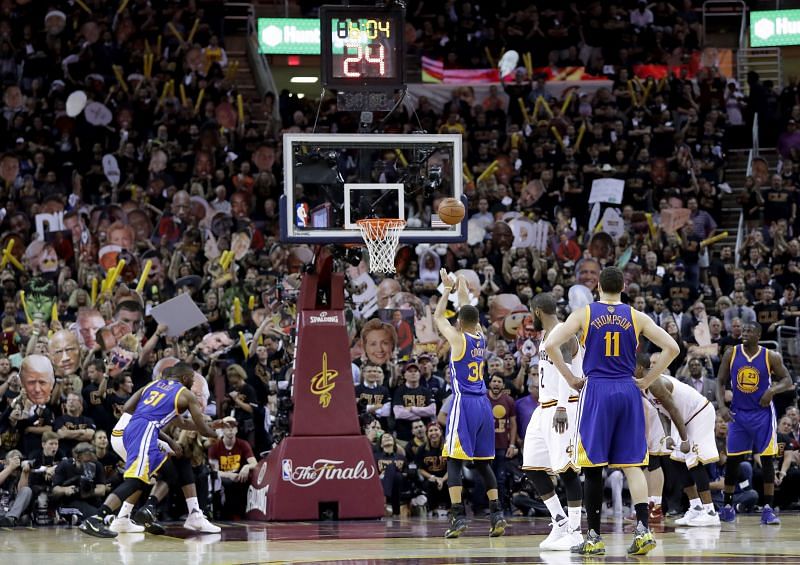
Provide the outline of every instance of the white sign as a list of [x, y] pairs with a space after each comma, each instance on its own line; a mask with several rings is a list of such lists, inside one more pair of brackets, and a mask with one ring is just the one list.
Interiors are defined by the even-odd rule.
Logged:
[[111, 123], [113, 116], [108, 107], [101, 103], [97, 102], [89, 102], [84, 109], [84, 114], [87, 121], [89, 123], [96, 126], [105, 126]]
[[610, 235], [615, 242], [623, 235], [625, 231], [624, 222], [620, 213], [616, 208], [607, 208], [604, 213], [601, 222], [602, 230]]
[[601, 202], [616, 204], [621, 204], [625, 184], [623, 180], [611, 178], [595, 179], [592, 184], [589, 200], [590, 204]]
[[102, 163], [104, 173], [106, 177], [113, 186], [118, 186], [121, 176], [117, 159], [111, 154], [107, 154], [103, 156]]
[[282, 479], [300, 488], [310, 487], [318, 483], [322, 480], [366, 480], [375, 476], [376, 470], [373, 464], [366, 464], [363, 460], [359, 460], [355, 466], [351, 467], [341, 466], [345, 461], [319, 458], [311, 465], [294, 467], [291, 459], [283, 459], [282, 464]]
[[[36, 224], [36, 229], [38, 234], [43, 241], [46, 233], [53, 232], [64, 231], [63, 217], [64, 215], [63, 211], [51, 213], [43, 213], [37, 214], [35, 218]], [[44, 228], [46, 224], [47, 229]]]
[[184, 293], [158, 305], [151, 310], [150, 314], [158, 323], [167, 325], [167, 335], [171, 337], [176, 337], [195, 327], [207, 323], [207, 319], [188, 293]]

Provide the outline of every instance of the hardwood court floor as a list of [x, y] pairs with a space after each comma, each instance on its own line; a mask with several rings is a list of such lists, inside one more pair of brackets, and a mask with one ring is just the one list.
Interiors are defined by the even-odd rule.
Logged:
[[[142, 534], [125, 534], [113, 540], [91, 538], [71, 528], [40, 528], [0, 529], [0, 554], [6, 563], [45, 565], [113, 565], [178, 564], [201, 565], [222, 565], [264, 563], [434, 564], [449, 563], [493, 564], [506, 563], [634, 563], [624, 552], [631, 539], [629, 524], [605, 523], [603, 527], [607, 556], [585, 559], [560, 552], [539, 553], [538, 546], [548, 529], [547, 519], [513, 519], [505, 537], [489, 539], [487, 520], [474, 519], [466, 536], [456, 540], [444, 540], [445, 519], [414, 519], [312, 523], [225, 523], [221, 534], [195, 535], [175, 525], [168, 528], [168, 535], [159, 537]], [[722, 528], [678, 528], [667, 525], [655, 527], [658, 548], [639, 561], [652, 563], [755, 564], [800, 564], [800, 514], [786, 514], [782, 526], [760, 526], [757, 516], [740, 516], [735, 524], [724, 524]]]

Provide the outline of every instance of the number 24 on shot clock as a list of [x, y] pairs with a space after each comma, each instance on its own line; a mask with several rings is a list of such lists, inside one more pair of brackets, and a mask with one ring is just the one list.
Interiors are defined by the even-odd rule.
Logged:
[[346, 90], [392, 90], [402, 87], [404, 83], [404, 10], [398, 7], [383, 8], [359, 5], [361, 6], [321, 6], [320, 11], [322, 50], [322, 73], [324, 86]]

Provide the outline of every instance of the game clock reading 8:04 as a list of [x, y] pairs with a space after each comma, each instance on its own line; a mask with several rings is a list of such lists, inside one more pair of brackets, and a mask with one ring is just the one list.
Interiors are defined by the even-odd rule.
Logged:
[[393, 89], [401, 87], [404, 83], [403, 62], [404, 53], [403, 44], [404, 16], [401, 8], [378, 8], [366, 6], [323, 6], [320, 10], [323, 63], [323, 84], [327, 87], [362, 90], [377, 89]]

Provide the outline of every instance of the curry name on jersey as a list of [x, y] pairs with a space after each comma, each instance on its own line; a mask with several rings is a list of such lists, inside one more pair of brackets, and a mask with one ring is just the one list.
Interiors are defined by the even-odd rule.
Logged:
[[472, 334], [462, 333], [465, 345], [463, 354], [458, 358], [451, 356], [450, 366], [452, 383], [455, 391], [459, 393], [482, 395], [486, 394], [486, 386], [484, 380], [484, 364], [486, 341], [484, 334]]

